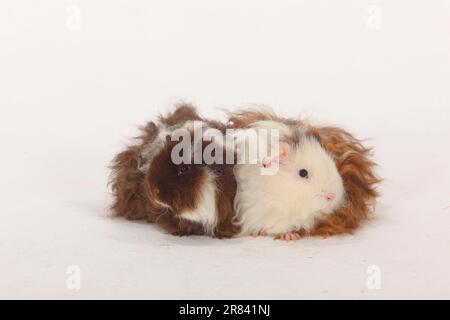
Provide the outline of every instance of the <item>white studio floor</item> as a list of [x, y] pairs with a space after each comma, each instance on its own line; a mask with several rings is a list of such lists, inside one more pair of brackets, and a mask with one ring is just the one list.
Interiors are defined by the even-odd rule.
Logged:
[[[425, 6], [424, 1], [377, 1], [382, 13], [381, 25], [375, 31], [365, 25], [369, 2], [281, 1], [276, 6], [260, 1], [215, 3], [203, 1], [185, 2], [107, 1], [71, 1], [81, 9], [82, 24], [74, 29], [66, 24], [68, 4], [50, 0], [45, 7], [32, 1], [2, 1], [0, 8], [0, 123], [1, 167], [0, 191], [2, 202], [0, 213], [0, 298], [59, 299], [103, 298], [108, 299], [258, 299], [353, 298], [357, 299], [408, 298], [450, 298], [450, 18], [449, 1], [436, 1]], [[222, 117], [218, 108], [240, 107], [253, 103], [267, 104], [284, 116], [304, 116], [315, 122], [341, 125], [373, 145], [380, 176], [385, 179], [375, 216], [352, 236], [305, 239], [291, 244], [266, 238], [213, 239], [204, 237], [174, 237], [149, 224], [113, 219], [107, 213], [111, 199], [107, 185], [109, 161], [136, 132], [136, 128], [181, 99], [195, 103], [206, 116]], [[80, 270], [80, 290], [67, 287], [71, 265]]]

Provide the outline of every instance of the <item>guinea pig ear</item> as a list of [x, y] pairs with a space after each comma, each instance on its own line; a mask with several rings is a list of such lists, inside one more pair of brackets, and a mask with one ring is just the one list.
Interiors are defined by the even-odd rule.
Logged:
[[263, 158], [262, 164], [264, 168], [270, 168], [275, 165], [280, 164], [282, 164], [285, 159], [286, 159], [290, 151], [290, 147], [287, 143], [283, 142], [280, 142], [279, 147], [278, 153], [274, 154], [276, 155], [268, 156]]

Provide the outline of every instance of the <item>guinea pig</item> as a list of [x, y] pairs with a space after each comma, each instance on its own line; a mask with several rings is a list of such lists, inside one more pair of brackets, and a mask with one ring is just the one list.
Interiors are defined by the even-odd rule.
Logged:
[[160, 210], [149, 201], [147, 192], [144, 183], [146, 171], [152, 158], [163, 146], [162, 139], [165, 139], [164, 133], [168, 132], [167, 128], [178, 125], [190, 120], [201, 120], [194, 107], [187, 104], [181, 104], [176, 106], [175, 110], [165, 116], [160, 115], [157, 121], [148, 122], [145, 126], [140, 128], [141, 134], [137, 137], [135, 137], [133, 143], [129, 145], [121, 152], [116, 155], [112, 161], [111, 167], [111, 174], [109, 180], [113, 196], [113, 203], [111, 207], [112, 213], [116, 216], [124, 217], [130, 220], [148, 219], [153, 220], [160, 215]]
[[[280, 144], [279, 153], [280, 157], [279, 172], [281, 176], [286, 175], [285, 169], [290, 169], [290, 178], [295, 179], [300, 183], [314, 180], [312, 172], [325, 170], [335, 188], [331, 188], [328, 202], [326, 188], [316, 188], [325, 191], [314, 200], [325, 199], [327, 204], [324, 208], [309, 216], [315, 219], [304, 219], [304, 226], [294, 231], [281, 234], [278, 238], [286, 240], [297, 240], [305, 236], [320, 236], [324, 237], [341, 234], [349, 234], [359, 227], [361, 222], [369, 218], [373, 210], [376, 199], [379, 195], [376, 187], [381, 181], [374, 172], [376, 164], [371, 160], [372, 150], [363, 146], [362, 142], [346, 131], [340, 128], [328, 126], [315, 126], [299, 119], [291, 119], [279, 117], [269, 110], [248, 109], [229, 113], [228, 127], [236, 129], [248, 128], [261, 126], [271, 128], [280, 128], [281, 136], [288, 137]], [[250, 205], [240, 196], [247, 191], [251, 183], [247, 174], [257, 175], [258, 166], [246, 167], [251, 170], [246, 174], [244, 166], [236, 166], [235, 171], [238, 182], [237, 194], [235, 199], [236, 219], [242, 223], [246, 218], [242, 218], [246, 210]], [[315, 152], [324, 163], [303, 168], [299, 168], [295, 166], [287, 167], [286, 165], [306, 160], [310, 156]], [[293, 205], [298, 201], [294, 198], [285, 197], [289, 194], [289, 190], [281, 195], [285, 200], [286, 206]], [[255, 235], [264, 235], [265, 228], [258, 229], [253, 227], [249, 227], [247, 233], [251, 232]], [[310, 213], [321, 206], [320, 201], [308, 204]], [[259, 165], [272, 165], [270, 156], [268, 159], [263, 159]], [[268, 180], [277, 177], [266, 176], [259, 176], [255, 179]], [[287, 188], [282, 185], [277, 188], [273, 188], [273, 193]], [[304, 160], [301, 155], [302, 145], [305, 149]], [[293, 133], [291, 138], [288, 134], [289, 130]], [[311, 179], [303, 180], [302, 175]], [[276, 165], [277, 156], [273, 159]], [[276, 224], [272, 221], [270, 227]], [[295, 169], [298, 174], [294, 177]], [[336, 177], [336, 171], [340, 178]]]
[[[231, 222], [234, 214], [233, 203], [236, 190], [236, 182], [234, 178], [232, 164], [218, 163], [206, 163], [202, 157], [200, 163], [195, 163], [193, 157], [187, 162], [175, 163], [172, 158], [174, 149], [179, 142], [168, 139], [163, 149], [153, 160], [146, 176], [146, 185], [151, 198], [157, 206], [166, 210], [167, 214], [176, 220], [201, 225], [203, 234], [220, 238], [233, 236], [239, 229]], [[202, 153], [209, 144], [201, 140], [200, 147]], [[182, 230], [178, 233], [183, 234]]]
[[[280, 137], [279, 151], [274, 155], [262, 159], [262, 165], [267, 168], [277, 165], [278, 169], [274, 174], [262, 174], [259, 164], [253, 165], [249, 164], [237, 165], [234, 170], [238, 186], [235, 202], [236, 217], [237, 223], [241, 226], [242, 234], [265, 234], [288, 240], [298, 238], [297, 231], [302, 230], [310, 231], [314, 228], [316, 221], [331, 213], [341, 205], [345, 197], [345, 193], [342, 179], [331, 156], [323, 149], [318, 141], [312, 136], [303, 134], [301, 128], [291, 136], [285, 136], [290, 128], [285, 128]], [[253, 128], [276, 127], [282, 129], [283, 125], [275, 125], [269, 121], [253, 123]]]
[[[192, 134], [194, 123], [200, 123], [202, 129], [215, 129], [218, 133], [222, 134], [225, 127], [221, 123], [202, 119], [193, 107], [188, 105], [182, 105], [166, 117], [160, 117], [157, 123], [151, 123], [146, 127], [138, 145], [130, 147], [116, 157], [114, 162], [112, 183], [115, 200], [112, 210], [118, 215], [133, 219], [146, 218], [150, 221], [156, 223], [168, 232], [175, 235], [208, 235], [218, 237], [230, 237], [238, 231], [238, 227], [231, 222], [233, 214], [233, 202], [236, 188], [236, 184], [232, 171], [232, 165], [216, 163], [207, 163], [202, 160], [200, 163], [179, 163], [175, 164], [172, 160], [172, 151], [179, 145], [179, 141], [172, 141], [172, 134], [177, 131], [188, 132]], [[207, 140], [202, 135], [198, 141], [193, 140], [191, 144], [200, 142], [201, 151], [211, 146], [215, 142]], [[214, 146], [217, 151], [224, 146], [219, 144]], [[191, 155], [186, 155], [189, 160]]]

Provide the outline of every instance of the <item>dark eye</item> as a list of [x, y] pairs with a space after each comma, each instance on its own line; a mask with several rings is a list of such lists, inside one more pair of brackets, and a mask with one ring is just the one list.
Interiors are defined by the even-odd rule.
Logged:
[[302, 169], [298, 171], [300, 172], [299, 173], [300, 177], [305, 178], [309, 177], [308, 176], [308, 171], [306, 169]]
[[188, 165], [182, 164], [178, 166], [178, 176], [184, 175], [185, 174], [189, 171], [190, 167]]

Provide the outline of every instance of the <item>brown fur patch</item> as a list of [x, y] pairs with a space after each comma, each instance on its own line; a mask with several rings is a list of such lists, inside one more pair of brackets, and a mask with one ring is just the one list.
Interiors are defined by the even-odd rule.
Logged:
[[217, 177], [217, 183], [218, 187], [216, 191], [216, 207], [218, 214], [218, 224], [216, 232], [216, 236], [220, 238], [225, 238], [230, 237], [239, 232], [239, 228], [231, 222], [234, 215], [234, 209], [233, 204], [237, 186], [233, 171], [233, 165], [214, 165], [213, 170]]
[[[171, 157], [171, 153], [174, 146], [178, 144], [178, 141], [169, 141], [164, 148], [153, 160], [146, 177], [146, 181], [150, 195], [150, 199], [154, 198], [168, 205], [172, 208], [173, 214], [179, 214], [185, 211], [191, 211], [195, 209], [201, 195], [200, 191], [206, 182], [206, 174], [205, 165], [201, 164], [188, 164], [184, 165], [188, 173], [182, 176], [178, 175], [179, 166], [173, 163]], [[157, 195], [151, 190], [158, 189]]]
[[160, 115], [158, 119], [163, 124], [168, 126], [172, 126], [183, 123], [190, 120], [193, 121], [195, 120], [202, 121], [202, 118], [198, 114], [196, 110], [192, 105], [188, 104], [178, 104], [174, 112], [165, 117]]
[[146, 192], [143, 186], [144, 174], [137, 169], [139, 160], [140, 153], [138, 147], [129, 147], [128, 149], [120, 153], [114, 158], [112, 166], [111, 186], [114, 198], [114, 201], [111, 208], [114, 215], [118, 216], [122, 216], [128, 219], [133, 220], [146, 218], [148, 214], [152, 209], [146, 200]]

